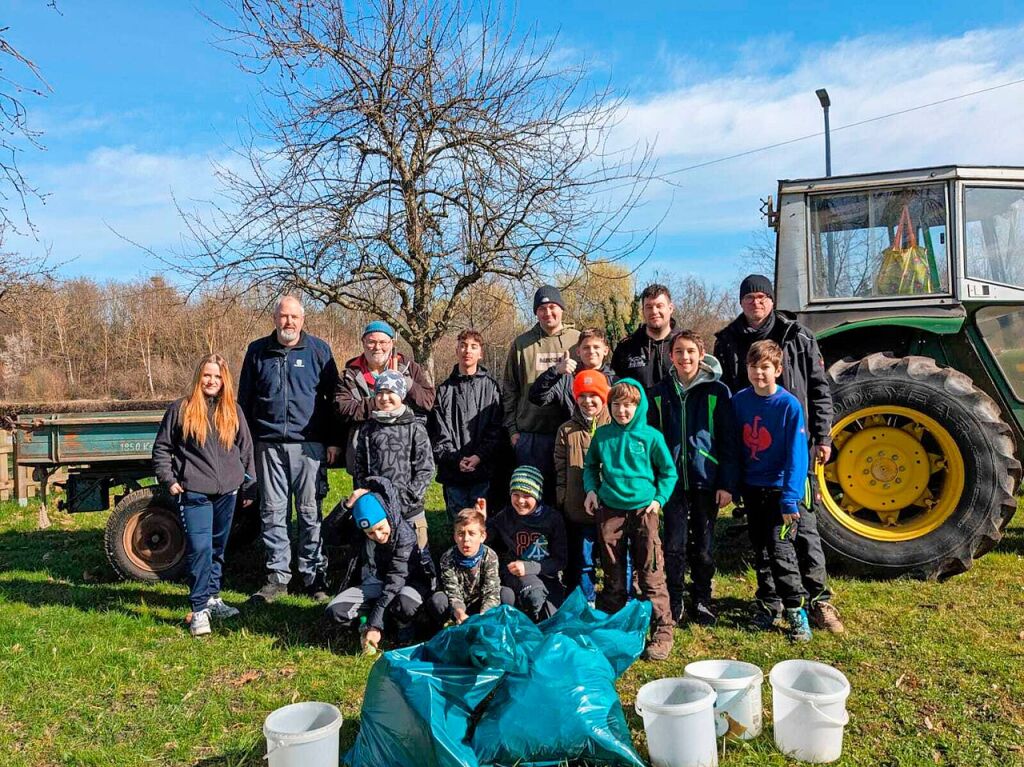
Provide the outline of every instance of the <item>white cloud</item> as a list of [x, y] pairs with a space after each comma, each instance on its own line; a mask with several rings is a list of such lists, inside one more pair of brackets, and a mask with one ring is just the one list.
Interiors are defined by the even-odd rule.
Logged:
[[[638, 140], [654, 142], [660, 170], [678, 185], [670, 202], [671, 188], [653, 189], [652, 194], [671, 209], [661, 231], [748, 231], [759, 226], [758, 198], [775, 191], [776, 179], [823, 175], [823, 139], [819, 137], [692, 171], [673, 174], [673, 170], [822, 131], [822, 114], [813, 90], [827, 86], [831, 99], [833, 173], [839, 174], [945, 164], [1022, 164], [1024, 133], [1015, 128], [1024, 122], [1024, 83], [844, 130], [840, 126], [926, 103], [1024, 78], [1024, 28], [970, 30], [958, 36], [935, 39], [870, 36], [848, 39], [827, 47], [803, 50], [787, 65], [770, 67], [772, 57], [784, 57], [784, 37], [742, 46], [734, 67], [698, 82], [693, 80], [691, 64], [666, 79], [678, 86], [630, 102], [615, 141], [625, 146]], [[663, 50], [660, 58], [673, 61], [673, 51]]]

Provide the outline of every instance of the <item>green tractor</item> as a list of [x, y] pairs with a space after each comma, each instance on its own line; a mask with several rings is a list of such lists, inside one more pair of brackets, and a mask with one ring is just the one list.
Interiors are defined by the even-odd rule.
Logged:
[[776, 233], [776, 307], [795, 316], [817, 334], [831, 381], [836, 410], [832, 433], [834, 445], [830, 461], [816, 469], [824, 510], [818, 521], [824, 544], [855, 570], [890, 576], [905, 574], [938, 580], [963, 572], [996, 545], [1017, 508], [1016, 493], [1021, 479], [1020, 446], [1024, 437], [1024, 168], [945, 167], [779, 182], [777, 210], [769, 197], [765, 210]]

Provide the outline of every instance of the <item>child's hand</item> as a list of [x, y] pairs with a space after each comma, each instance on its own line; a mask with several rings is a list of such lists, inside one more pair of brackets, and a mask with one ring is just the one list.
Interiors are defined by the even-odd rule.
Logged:
[[366, 488], [361, 488], [353, 491], [350, 496], [346, 499], [345, 504], [347, 507], [351, 507], [358, 499], [369, 492]]
[[556, 372], [563, 375], [567, 374], [572, 375], [576, 371], [577, 365], [576, 361], [569, 357], [563, 357], [556, 365]]
[[800, 515], [798, 514], [789, 514], [783, 513], [782, 517], [784, 524], [789, 525], [799, 521]]
[[649, 514], [652, 513], [656, 514], [660, 512], [662, 508], [660, 502], [654, 499], [644, 510], [644, 512]]
[[584, 504], [584, 509], [587, 513], [592, 515], [595, 514], [599, 504], [598, 498], [595, 492], [591, 491], [587, 493]]
[[465, 610], [461, 609], [454, 610], [454, 619], [457, 624], [461, 624], [469, 618], [468, 614]]
[[361, 649], [365, 652], [375, 652], [379, 649], [379, 645], [381, 638], [381, 634], [380, 630], [373, 628], [369, 628], [361, 635]]
[[525, 574], [525, 564], [521, 561], [512, 561], [507, 567], [508, 572], [513, 575], [519, 577], [523, 577]]
[[724, 508], [730, 504], [733, 500], [732, 494], [725, 490], [718, 490], [716, 493], [716, 503], [720, 509]]

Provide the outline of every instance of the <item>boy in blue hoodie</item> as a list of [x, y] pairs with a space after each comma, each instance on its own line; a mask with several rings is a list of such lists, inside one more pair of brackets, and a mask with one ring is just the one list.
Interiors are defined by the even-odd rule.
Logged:
[[610, 613], [617, 612], [626, 602], [626, 553], [631, 552], [633, 566], [638, 574], [641, 594], [652, 604], [651, 635], [644, 654], [648, 660], [665, 660], [671, 652], [674, 628], [665, 580], [664, 557], [659, 532], [659, 513], [673, 491], [678, 475], [662, 435], [647, 423], [648, 402], [642, 387], [636, 380], [627, 378], [618, 382], [609, 392], [609, 406], [612, 422], [597, 429], [585, 458], [583, 484], [587, 494], [584, 505], [587, 512], [596, 514], [604, 574], [603, 587], [597, 599], [597, 608]]
[[758, 587], [755, 597], [765, 613], [774, 616], [774, 606], [765, 603], [773, 579], [789, 625], [787, 634], [792, 641], [809, 641], [812, 637], [806, 609], [808, 595], [804, 587], [795, 542], [805, 496], [809, 454], [802, 407], [798, 399], [776, 383], [782, 372], [782, 350], [774, 341], [762, 340], [751, 345], [746, 358], [748, 379], [752, 385], [736, 394], [732, 401], [738, 429], [742, 429], [742, 494], [749, 519], [748, 530], [754, 553]]
[[719, 509], [731, 503], [738, 485], [737, 438], [730, 402], [730, 391], [721, 380], [721, 367], [716, 359], [707, 353], [703, 338], [692, 330], [683, 330], [672, 339], [670, 350], [672, 366], [669, 374], [651, 389], [650, 396], [655, 405], [649, 412], [650, 423], [662, 433], [679, 474], [679, 480], [664, 510], [666, 576], [673, 620], [682, 621], [685, 573], [688, 564], [691, 572], [690, 603], [687, 609], [688, 618], [701, 625], [715, 625], [717, 618], [712, 606], [712, 581], [715, 571], [712, 549], [714, 529]]

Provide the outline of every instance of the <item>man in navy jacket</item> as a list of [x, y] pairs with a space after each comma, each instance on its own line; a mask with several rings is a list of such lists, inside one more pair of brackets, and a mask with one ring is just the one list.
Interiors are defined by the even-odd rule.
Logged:
[[304, 311], [299, 299], [283, 295], [274, 306], [275, 331], [249, 344], [240, 375], [238, 396], [255, 444], [256, 473], [260, 492], [260, 515], [266, 559], [266, 583], [252, 598], [253, 602], [269, 603], [286, 593], [291, 576], [291, 547], [288, 534], [288, 518], [294, 497], [298, 524], [298, 567], [306, 592], [318, 601], [327, 601], [326, 563], [321, 540], [322, 501], [327, 491], [326, 465], [335, 462], [340, 449], [331, 443], [333, 420], [331, 401], [339, 374], [328, 343], [303, 331]]

